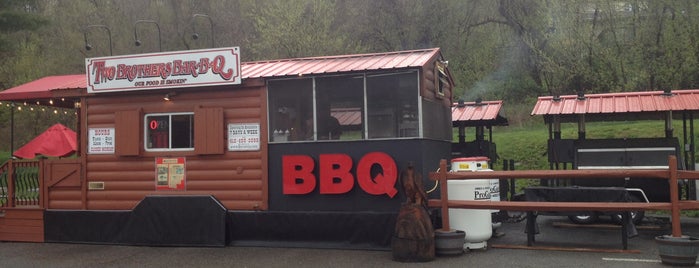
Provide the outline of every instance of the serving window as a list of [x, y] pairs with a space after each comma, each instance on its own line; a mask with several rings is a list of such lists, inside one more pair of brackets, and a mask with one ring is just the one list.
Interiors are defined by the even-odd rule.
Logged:
[[146, 151], [181, 150], [194, 150], [194, 113], [171, 113], [167, 114], [149, 114], [145, 115], [144, 123], [145, 135], [144, 139]]
[[269, 91], [270, 140], [275, 142], [298, 141], [313, 139], [314, 134], [313, 95], [313, 79], [295, 79], [291, 80], [286, 80], [270, 81], [268, 85]]
[[377, 75], [369, 75], [366, 82], [368, 114], [368, 134], [370, 139], [383, 138], [406, 137], [419, 137], [418, 124], [418, 93], [417, 72]]
[[406, 137], [419, 137], [418, 86], [418, 70], [396, 73], [363, 73], [357, 74], [268, 81], [269, 109], [269, 142], [277, 142], [340, 140], [353, 140]]
[[363, 139], [364, 122], [363, 118], [364, 112], [364, 75], [356, 75], [354, 76], [344, 76], [320, 77], [315, 79], [316, 104], [316, 140], [358, 140]]

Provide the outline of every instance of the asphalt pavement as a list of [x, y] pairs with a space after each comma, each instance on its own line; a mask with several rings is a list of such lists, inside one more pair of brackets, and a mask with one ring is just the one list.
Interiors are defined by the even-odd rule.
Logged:
[[[539, 233], [536, 237], [536, 247], [549, 249], [510, 249], [516, 247], [526, 246], [525, 221], [506, 222], [497, 230], [505, 235], [488, 240], [488, 248], [469, 251], [457, 256], [438, 256], [433, 261], [420, 263], [405, 263], [393, 261], [391, 250], [381, 251], [298, 248], [244, 247], [203, 248], [199, 247], [153, 247], [77, 244], [0, 242], [0, 267], [7, 267], [354, 267], [555, 267], [669, 267], [661, 263], [654, 237], [671, 233], [668, 218], [663, 216], [650, 217], [638, 227], [639, 236], [629, 239], [629, 251], [619, 252], [607, 252], [622, 249], [620, 230], [610, 223], [591, 226], [571, 226], [565, 217], [551, 216], [538, 216]], [[699, 237], [699, 218], [682, 218], [682, 234]]]

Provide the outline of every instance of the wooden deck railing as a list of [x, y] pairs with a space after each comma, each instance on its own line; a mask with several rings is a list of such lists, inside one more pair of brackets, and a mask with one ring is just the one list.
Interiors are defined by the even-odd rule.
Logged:
[[[447, 172], [446, 160], [440, 160], [440, 171], [429, 173], [430, 179], [439, 181], [441, 194], [440, 199], [428, 199], [429, 206], [441, 208], [443, 230], [450, 230], [448, 208], [487, 209], [497, 209], [519, 211], [628, 211], [651, 210], [671, 210], [672, 236], [681, 237], [680, 210], [699, 209], [699, 201], [679, 201], [678, 179], [699, 180], [699, 171], [682, 171], [677, 169], [677, 161], [676, 156], [668, 156], [669, 168], [664, 170], [541, 170], [474, 172], [465, 171], [455, 172]], [[670, 186], [670, 202], [632, 203], [575, 202], [535, 202], [525, 201], [521, 202], [513, 201], [475, 201], [449, 200], [448, 195], [447, 180], [484, 179], [507, 179], [530, 178], [550, 179], [571, 178], [582, 179], [605, 178], [629, 178], [643, 178], [667, 179]]]
[[42, 186], [40, 170], [41, 160], [37, 161], [33, 160], [9, 160], [0, 167], [0, 208], [27, 207], [40, 207], [42, 198]]

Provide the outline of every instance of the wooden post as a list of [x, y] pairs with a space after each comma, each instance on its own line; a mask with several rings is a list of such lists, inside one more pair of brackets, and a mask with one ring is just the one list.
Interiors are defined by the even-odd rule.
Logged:
[[669, 167], [669, 177], [671, 205], [671, 213], [672, 235], [674, 237], [681, 237], [682, 235], [680, 221], [679, 194], [678, 183], [677, 179], [678, 175], [677, 168], [677, 160], [675, 155], [671, 155], [668, 157]]
[[441, 186], [440, 191], [441, 204], [442, 222], [442, 231], [450, 231], [451, 229], [449, 223], [449, 219], [448, 196], [448, 189], [446, 176], [447, 170], [447, 165], [446, 159], [442, 159], [440, 162], [439, 178], [439, 182]]

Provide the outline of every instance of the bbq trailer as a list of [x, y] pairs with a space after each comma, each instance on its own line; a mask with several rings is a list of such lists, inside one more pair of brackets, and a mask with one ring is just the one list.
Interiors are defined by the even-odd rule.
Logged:
[[[236, 245], [255, 245], [372, 248], [389, 248], [398, 208], [405, 198], [398, 182], [400, 172], [411, 163], [427, 182], [427, 172], [436, 169], [439, 159], [450, 158], [452, 144], [451, 113], [453, 82], [446, 61], [438, 48], [380, 53], [241, 62], [239, 47], [89, 58], [85, 60], [86, 74], [50, 76], [0, 92], [0, 101], [66, 107], [77, 112], [78, 157], [41, 159], [34, 161], [10, 160], [0, 169], [5, 175], [24, 168], [35, 168], [40, 191], [31, 202], [18, 202], [19, 190], [6, 194], [0, 208], [3, 219], [0, 234], [0, 240], [152, 245], [217, 246]], [[13, 186], [14, 174], [4, 178]]]

